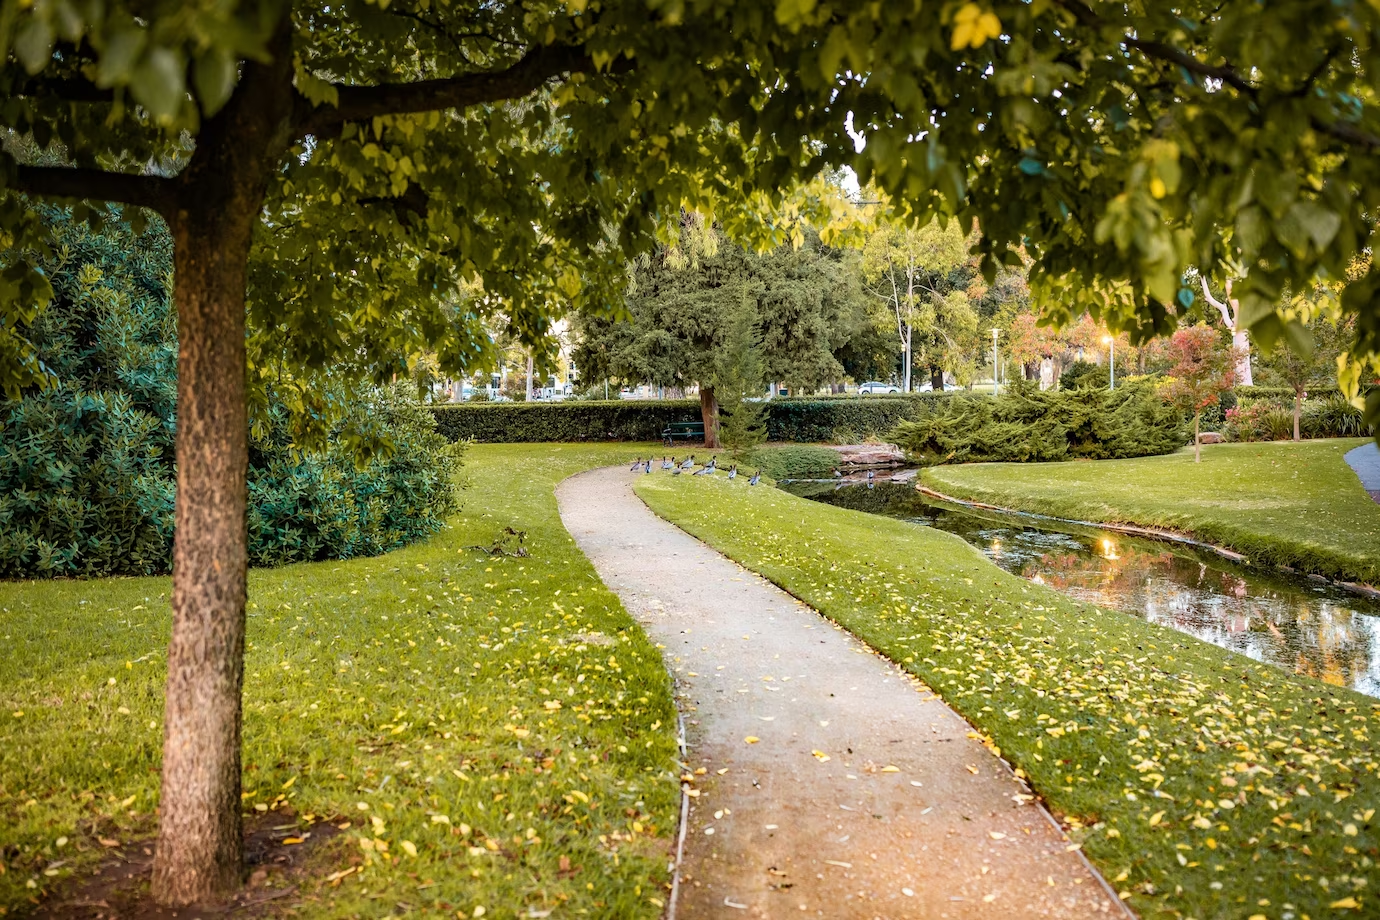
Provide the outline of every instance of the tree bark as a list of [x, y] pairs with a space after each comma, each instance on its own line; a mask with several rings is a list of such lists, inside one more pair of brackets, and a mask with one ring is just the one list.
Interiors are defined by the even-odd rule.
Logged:
[[247, 556], [246, 273], [251, 242], [272, 170], [286, 147], [292, 104], [290, 36], [285, 19], [271, 48], [271, 62], [247, 64], [231, 102], [203, 126], [194, 155], [177, 180], [177, 202], [172, 219], [179, 350], [176, 446], [177, 470], [172, 602], [173, 620], [168, 660], [159, 832], [153, 867], [152, 893], [161, 904], [185, 905], [216, 900], [240, 887], [243, 841], [240, 813], [240, 755]]
[[1298, 443], [1301, 439], [1300, 423], [1301, 415], [1301, 405], [1304, 395], [1302, 390], [1296, 388], [1293, 415], [1293, 440]]
[[701, 386], [699, 391], [702, 417], [705, 433], [704, 445], [706, 449], [721, 449], [719, 434], [718, 401], [713, 387], [707, 386]]
[[931, 365], [929, 368], [931, 385], [932, 389], [936, 392], [943, 392], [943, 369], [936, 365]]
[[902, 391], [906, 393], [911, 392], [912, 386], [913, 360], [913, 326], [907, 322], [906, 329], [906, 341], [904, 351], [903, 386]]
[[1200, 462], [1200, 411], [1196, 411], [1194, 419], [1194, 437], [1195, 463]]

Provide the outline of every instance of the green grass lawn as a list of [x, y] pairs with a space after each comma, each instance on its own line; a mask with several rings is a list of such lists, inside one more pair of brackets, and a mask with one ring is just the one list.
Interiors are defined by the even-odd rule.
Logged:
[[[300, 911], [314, 917], [383, 916], [409, 909], [507, 918], [555, 909], [553, 916], [654, 917], [661, 915], [669, 848], [678, 815], [675, 714], [662, 657], [600, 580], [560, 523], [552, 488], [559, 480], [586, 467], [626, 460], [638, 446], [476, 446], [467, 456], [465, 505], [446, 530], [422, 544], [377, 558], [251, 572], [245, 700], [245, 812], [273, 811], [278, 826], [326, 819], [349, 828], [311, 856], [320, 865]], [[155, 825], [169, 586], [166, 578], [0, 583], [0, 913], [18, 914], [108, 853], [146, 845]], [[466, 547], [493, 544], [506, 526], [526, 532], [527, 558], [495, 557]], [[328, 875], [354, 869], [332, 885]]]
[[1169, 528], [1237, 550], [1258, 564], [1281, 564], [1340, 579], [1380, 584], [1380, 505], [1370, 499], [1342, 456], [1365, 439], [1211, 445], [1202, 448], [1202, 463], [1194, 464], [1191, 450], [1160, 457], [1091, 462], [971, 464], [930, 468], [921, 474], [924, 485], [951, 496], [1078, 520], [1131, 523]]
[[1129, 616], [1085, 605], [1005, 573], [956, 536], [718, 478], [653, 476], [638, 479], [637, 491], [655, 511], [801, 598], [923, 679], [975, 725], [989, 743], [1026, 775], [1117, 890], [1144, 917], [1275, 919], [1380, 916], [1380, 821], [1380, 701], [1290, 674]]

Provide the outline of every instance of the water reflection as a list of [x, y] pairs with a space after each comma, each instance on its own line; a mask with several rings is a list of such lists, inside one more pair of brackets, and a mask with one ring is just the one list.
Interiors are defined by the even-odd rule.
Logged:
[[928, 501], [908, 485], [882, 483], [872, 490], [822, 483], [785, 484], [784, 489], [823, 502], [903, 519], [955, 533], [979, 548], [1003, 569], [1090, 603], [1131, 613], [1263, 661], [1380, 698], [1380, 605], [1331, 586], [1237, 565], [1206, 551], [1070, 525], [1061, 530], [1037, 529], [1032, 519], [941, 506]]

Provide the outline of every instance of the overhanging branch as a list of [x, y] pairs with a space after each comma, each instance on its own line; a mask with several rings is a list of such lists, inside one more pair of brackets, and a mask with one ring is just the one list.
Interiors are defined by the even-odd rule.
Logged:
[[20, 165], [17, 170], [17, 181], [12, 190], [42, 197], [72, 198], [122, 203], [152, 209], [167, 218], [172, 218], [175, 197], [171, 180], [164, 177], [110, 172], [97, 169]]
[[517, 62], [503, 70], [469, 74], [450, 78], [371, 86], [337, 85], [338, 106], [303, 103], [296, 122], [303, 133], [328, 134], [345, 123], [366, 120], [379, 116], [464, 108], [473, 105], [519, 98], [535, 91], [549, 80], [561, 74], [594, 70], [593, 61], [579, 48], [564, 46], [542, 46], [531, 50]]

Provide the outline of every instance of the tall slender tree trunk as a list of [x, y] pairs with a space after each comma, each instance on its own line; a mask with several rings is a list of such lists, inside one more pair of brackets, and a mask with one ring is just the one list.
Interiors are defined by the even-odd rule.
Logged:
[[1200, 411], [1196, 411], [1194, 419], [1194, 441], [1195, 463], [1200, 462], [1200, 448], [1201, 444], [1200, 439]]
[[1295, 387], [1295, 395], [1293, 415], [1293, 440], [1298, 443], [1301, 439], [1300, 423], [1301, 417], [1301, 406], [1303, 398], [1303, 391]]
[[699, 391], [700, 397], [701, 411], [705, 434], [704, 446], [708, 449], [721, 449], [719, 434], [718, 402], [713, 386], [701, 386]]
[[932, 389], [936, 392], [943, 392], [943, 373], [942, 368], [936, 365], [930, 365], [929, 369], [931, 385]]
[[908, 394], [911, 390], [913, 355], [913, 327], [907, 322], [906, 327], [906, 339], [903, 351], [904, 366], [903, 371], [903, 384], [902, 391]]
[[292, 102], [290, 36], [285, 19], [271, 48], [272, 62], [247, 64], [233, 98], [203, 126], [196, 151], [178, 180], [177, 200], [169, 219], [173, 239], [179, 350], [176, 446], [177, 472], [172, 602], [173, 620], [168, 659], [159, 831], [151, 888], [157, 901], [174, 906], [210, 901], [234, 891], [241, 882], [243, 840], [240, 815], [240, 755], [247, 560], [246, 275], [252, 237], [272, 169], [285, 148]]

